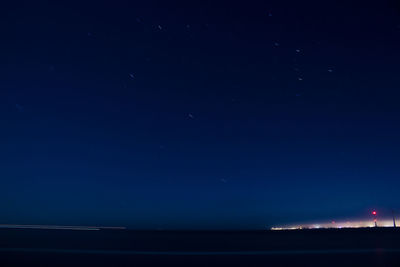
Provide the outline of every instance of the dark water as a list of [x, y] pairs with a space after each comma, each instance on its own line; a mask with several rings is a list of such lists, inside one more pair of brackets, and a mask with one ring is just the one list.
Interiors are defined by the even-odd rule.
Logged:
[[227, 232], [205, 231], [145, 231], [111, 230], [89, 231], [61, 230], [0, 229], [0, 266], [156, 266], [372, 266], [400, 266], [400, 229], [380, 228], [376, 229], [353, 229], [286, 231], [231, 231]]

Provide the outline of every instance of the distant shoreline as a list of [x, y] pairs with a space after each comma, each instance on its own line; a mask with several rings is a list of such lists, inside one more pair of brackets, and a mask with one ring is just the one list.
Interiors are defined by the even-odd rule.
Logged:
[[12, 224], [0, 224], [0, 228], [7, 229], [36, 229], [57, 230], [82, 230], [86, 231], [93, 230], [111, 229], [116, 230], [124, 230], [127, 228], [125, 227], [114, 227], [94, 226], [78, 226], [58, 225], [32, 225]]

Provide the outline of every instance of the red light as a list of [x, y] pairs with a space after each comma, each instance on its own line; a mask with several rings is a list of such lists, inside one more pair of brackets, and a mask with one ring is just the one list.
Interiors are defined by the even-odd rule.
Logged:
[[372, 211], [372, 215], [376, 215], [378, 213], [376, 211]]

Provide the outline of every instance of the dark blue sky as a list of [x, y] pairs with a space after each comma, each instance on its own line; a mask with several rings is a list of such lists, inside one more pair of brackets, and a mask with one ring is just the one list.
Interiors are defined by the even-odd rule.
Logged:
[[121, 225], [137, 228], [242, 228], [251, 229], [296, 221], [343, 219], [366, 216], [371, 208], [386, 211], [400, 208], [399, 190], [400, 106], [400, 6], [394, 1], [364, 1], [348, 3], [336, 1], [223, 1], [99, 1], [80, 3], [23, 1], [0, 8], [0, 121], [0, 223]]

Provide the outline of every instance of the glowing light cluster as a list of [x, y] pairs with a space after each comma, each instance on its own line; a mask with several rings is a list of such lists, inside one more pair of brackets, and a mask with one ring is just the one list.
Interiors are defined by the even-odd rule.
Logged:
[[[360, 228], [375, 227], [375, 221], [370, 219], [371, 220], [353, 221], [346, 221], [342, 222], [336, 221], [332, 221], [328, 223], [316, 223], [306, 224], [288, 225], [272, 227], [271, 230], [287, 230], [310, 229], [324, 229], [335, 228], [339, 229], [344, 228]], [[383, 219], [377, 221], [377, 226], [380, 227], [393, 227], [393, 220], [391, 219]]]

